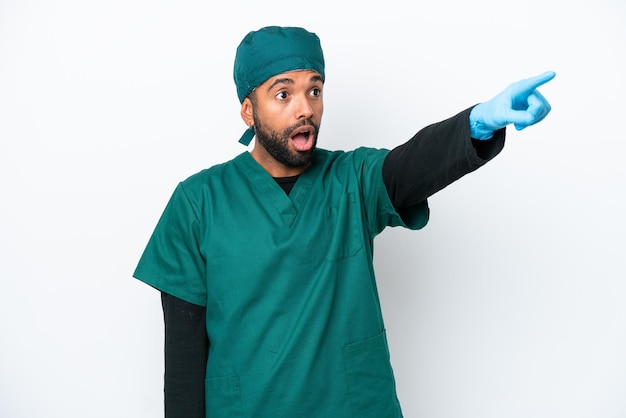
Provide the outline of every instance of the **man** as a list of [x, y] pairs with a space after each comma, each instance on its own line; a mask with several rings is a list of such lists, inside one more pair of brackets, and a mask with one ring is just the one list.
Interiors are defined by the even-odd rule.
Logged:
[[429, 221], [428, 197], [496, 156], [504, 146], [505, 126], [514, 123], [519, 130], [543, 120], [551, 108], [536, 88], [554, 77], [551, 72], [513, 84], [491, 100], [466, 109], [450, 119], [423, 128], [408, 142], [392, 150], [362, 148], [349, 152], [333, 152], [316, 148], [323, 110], [324, 60], [318, 36], [301, 28], [267, 27], [248, 34], [238, 47], [233, 71], [243, 119], [249, 128], [239, 141], [247, 145], [255, 135], [254, 148], [225, 163], [204, 170], [178, 184], [133, 275], [161, 291], [165, 322], [165, 409], [167, 417], [272, 417], [374, 418], [401, 417], [372, 264], [374, 237], [389, 225], [420, 229]]

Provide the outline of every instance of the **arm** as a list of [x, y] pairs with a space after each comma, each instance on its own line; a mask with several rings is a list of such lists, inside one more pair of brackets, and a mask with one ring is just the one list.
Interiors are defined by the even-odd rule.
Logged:
[[475, 170], [497, 155], [504, 146], [505, 127], [511, 123], [519, 130], [535, 124], [544, 119], [551, 110], [549, 103], [536, 89], [554, 78], [555, 72], [546, 72], [541, 75], [513, 83], [492, 99], [464, 111], [452, 118], [425, 128], [413, 137], [410, 141], [391, 151], [386, 157], [383, 167], [383, 178], [394, 207], [401, 214], [466, 174]]
[[205, 376], [208, 353], [209, 343], [206, 331], [206, 307], [196, 305], [162, 292], [161, 295], [165, 324], [165, 414], [166, 418], [205, 418]]
[[469, 117], [472, 107], [453, 117], [420, 130], [412, 139], [390, 151], [383, 164], [383, 178], [393, 205], [400, 214], [423, 201], [433, 194], [470, 172], [475, 170], [497, 155], [504, 148], [505, 133], [504, 129], [497, 131], [490, 140], [480, 141], [471, 138]]

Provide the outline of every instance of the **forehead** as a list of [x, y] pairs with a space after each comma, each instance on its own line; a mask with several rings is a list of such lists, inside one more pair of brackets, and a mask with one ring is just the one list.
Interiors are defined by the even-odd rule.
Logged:
[[296, 70], [282, 73], [274, 76], [262, 83], [260, 87], [268, 90], [276, 86], [279, 86], [302, 83], [313, 84], [318, 83], [323, 84], [323, 78], [319, 73], [313, 70]]

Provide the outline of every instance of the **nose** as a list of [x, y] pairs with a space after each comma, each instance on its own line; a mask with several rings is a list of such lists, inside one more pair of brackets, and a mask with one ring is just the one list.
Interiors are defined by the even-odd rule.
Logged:
[[309, 100], [308, 95], [304, 95], [299, 97], [299, 98], [296, 102], [296, 106], [295, 113], [296, 119], [305, 119], [313, 117], [313, 107]]

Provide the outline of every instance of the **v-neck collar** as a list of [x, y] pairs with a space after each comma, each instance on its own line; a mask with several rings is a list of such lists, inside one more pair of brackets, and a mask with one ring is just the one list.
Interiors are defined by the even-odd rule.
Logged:
[[259, 191], [263, 199], [269, 201], [276, 209], [286, 224], [290, 226], [292, 225], [300, 209], [310, 195], [309, 191], [320, 170], [321, 165], [320, 161], [320, 153], [316, 152], [311, 164], [299, 177], [288, 196], [275, 180], [252, 156], [249, 152], [244, 152], [237, 159], [243, 166], [245, 172], [251, 182]]
[[284, 191], [286, 194], [290, 194], [290, 193], [294, 186], [300, 176], [300, 174], [297, 175], [284, 177], [274, 177], [274, 179], [280, 186]]

